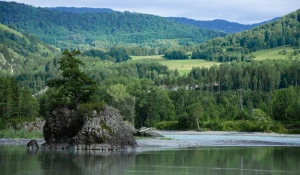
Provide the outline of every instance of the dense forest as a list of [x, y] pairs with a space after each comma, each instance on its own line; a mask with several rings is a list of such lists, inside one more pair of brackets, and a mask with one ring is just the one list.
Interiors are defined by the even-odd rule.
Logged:
[[202, 59], [214, 61], [225, 62], [236, 60], [243, 61], [250, 61], [253, 57], [250, 53], [260, 50], [275, 48], [281, 46], [289, 45], [293, 47], [300, 48], [300, 10], [298, 10], [290, 14], [281, 18], [281, 19], [274, 22], [262, 25], [251, 30], [240, 33], [233, 34], [223, 37], [219, 37], [211, 40], [204, 44], [201, 44], [196, 51], [194, 51], [192, 55], [192, 59]]
[[243, 32], [243, 31], [252, 29], [263, 24], [265, 24], [276, 21], [277, 20], [281, 18], [277, 18], [271, 19], [271, 20], [253, 24], [241, 24], [234, 22], [230, 22], [225, 20], [219, 19], [214, 20], [210, 21], [197, 20], [181, 17], [168, 17], [167, 19], [173, 20], [185, 24], [193, 25], [202, 28], [204, 28], [212, 30], [222, 31], [228, 33], [232, 33]]
[[6, 2], [0, 1], [0, 22], [5, 25], [15, 25], [17, 29], [33, 34], [42, 41], [56, 46], [60, 48], [79, 48], [83, 50], [92, 47], [109, 48], [115, 45], [138, 45], [146, 43], [151, 47], [160, 47], [161, 43], [156, 43], [156, 40], [184, 38], [197, 43], [201, 43], [206, 41], [209, 39], [225, 35], [225, 33], [200, 28], [188, 25], [186, 25], [157, 16], [145, 14], [126, 12], [120, 12], [90, 13], [80, 13], [62, 12], [54, 10], [50, 10], [43, 8], [37, 8], [28, 5], [11, 2]]
[[[247, 30], [249, 30], [260, 25], [272, 22], [277, 20], [280, 19], [279, 17], [266, 21], [258, 23], [252, 24], [242, 24], [234, 22], [230, 22], [225, 20], [219, 19], [208, 21], [200, 20], [196, 20], [183, 17], [167, 17], [167, 19], [176, 21], [185, 24], [196, 26], [201, 28], [205, 28], [211, 30], [222, 31], [226, 33], [234, 33], [241, 32]], [[50, 7], [52, 8], [47, 8], [45, 9], [55, 10], [63, 12], [82, 13], [98, 13], [109, 12], [113, 12], [113, 10], [112, 9], [104, 8], [98, 8], [78, 7]]]
[[[100, 104], [105, 103], [119, 109], [125, 120], [133, 124], [137, 127], [145, 126], [163, 129], [198, 129], [227, 130], [281, 132], [287, 132], [286, 128], [290, 132], [299, 132], [298, 124], [299, 116], [297, 112], [300, 106], [299, 86], [300, 64], [300, 60], [273, 60], [246, 62], [240, 62], [224, 63], [219, 66], [214, 66], [210, 68], [195, 68], [187, 75], [180, 76], [178, 71], [168, 70], [168, 67], [149, 61], [127, 61], [116, 64], [109, 61], [102, 61], [94, 57], [80, 56], [75, 57], [86, 65], [80, 67], [82, 72], [92, 78], [98, 85], [97, 89], [86, 102], [93, 104]], [[34, 109], [38, 112], [40, 116], [47, 117], [52, 106], [60, 104], [64, 105], [67, 103], [60, 103], [53, 97], [62, 97], [57, 90], [51, 88], [45, 93], [37, 96], [40, 110]], [[7, 104], [6, 97], [3, 97], [4, 103], [1, 104]], [[10, 120], [0, 119], [8, 122]]]

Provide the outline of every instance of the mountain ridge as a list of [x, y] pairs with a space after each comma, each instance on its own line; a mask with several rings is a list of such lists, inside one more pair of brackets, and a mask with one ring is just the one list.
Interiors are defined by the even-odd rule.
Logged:
[[236, 22], [231, 22], [223, 19], [219, 19], [209, 20], [208, 21], [204, 20], [196, 20], [188, 18], [182, 17], [167, 17], [167, 19], [172, 20], [186, 24], [193, 25], [202, 28], [204, 28], [212, 30], [222, 31], [228, 33], [234, 33], [241, 32], [247, 30], [249, 30], [260, 25], [275, 21], [281, 18], [277, 17], [270, 20], [252, 24], [243, 24]]
[[[249, 24], [245, 24], [237, 22], [232, 22], [224, 19], [204, 20], [198, 20], [190, 18], [184, 17], [164, 17], [169, 20], [173, 20], [184, 24], [192, 25], [197, 27], [204, 28], [212, 30], [222, 31], [228, 33], [233, 33], [240, 32], [251, 29], [262, 24], [264, 24], [278, 20], [281, 17], [275, 17], [275, 18], [257, 23]], [[99, 13], [111, 12], [116, 11], [110, 8], [102, 8], [82, 7], [67, 7], [61, 6], [63, 7], [44, 7], [45, 9], [56, 10], [62, 12], [84, 13]]]

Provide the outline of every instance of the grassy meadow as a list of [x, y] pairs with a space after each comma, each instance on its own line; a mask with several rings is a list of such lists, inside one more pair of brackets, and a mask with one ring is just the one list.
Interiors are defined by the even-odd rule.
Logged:
[[[133, 60], [150, 60], [158, 62], [164, 65], [168, 66], [169, 69], [173, 70], [177, 69], [181, 73], [179, 74], [184, 74], [189, 73], [192, 68], [195, 67], [206, 67], [208, 68], [214, 65], [219, 65], [222, 63], [197, 59], [193, 60], [192, 59], [182, 60], [169, 60], [164, 58], [164, 55], [156, 55], [152, 56], [131, 56]], [[251, 54], [255, 56], [254, 60], [258, 60], [273, 59], [284, 59], [300, 57], [299, 55], [294, 56], [293, 54], [295, 50], [293, 47], [289, 46], [280, 46], [282, 47], [277, 47], [272, 49], [262, 50], [255, 52]], [[191, 55], [191, 53], [188, 54]]]
[[156, 55], [152, 56], [131, 56], [133, 60], [150, 60], [158, 62], [164, 65], [168, 66], [168, 68], [172, 70], [179, 69], [177, 70], [181, 73], [179, 74], [184, 74], [190, 72], [190, 70], [194, 67], [210, 67], [214, 65], [219, 65], [220, 63], [202, 60], [190, 60], [192, 59], [184, 60], [171, 60], [165, 59], [163, 55]]
[[[290, 46], [280, 46], [282, 47], [277, 47], [272, 49], [262, 50], [253, 53], [251, 54], [255, 56], [254, 60], [258, 60], [273, 59], [288, 59], [291, 55], [293, 59], [294, 58], [297, 57], [292, 55], [293, 54], [295, 50]], [[285, 54], [283, 53], [284, 51], [285, 49]]]

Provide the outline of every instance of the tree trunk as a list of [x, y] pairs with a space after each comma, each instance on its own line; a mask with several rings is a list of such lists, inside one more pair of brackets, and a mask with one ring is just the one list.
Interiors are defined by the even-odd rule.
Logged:
[[199, 122], [197, 117], [194, 119], [196, 119], [197, 129], [198, 131], [202, 130], [200, 128]]

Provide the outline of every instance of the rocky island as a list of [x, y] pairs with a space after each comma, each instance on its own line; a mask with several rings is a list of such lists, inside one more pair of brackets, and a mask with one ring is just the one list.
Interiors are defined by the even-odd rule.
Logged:
[[82, 149], [105, 150], [122, 150], [136, 147], [137, 145], [132, 133], [130, 127], [123, 122], [122, 117], [118, 111], [118, 110], [108, 106], [104, 106], [101, 111], [96, 111], [96, 110], [81, 112], [73, 109], [73, 110], [66, 108], [58, 108], [52, 111], [51, 116], [47, 118], [43, 130], [44, 138], [46, 142], [42, 146], [43, 148], [48, 149]]

